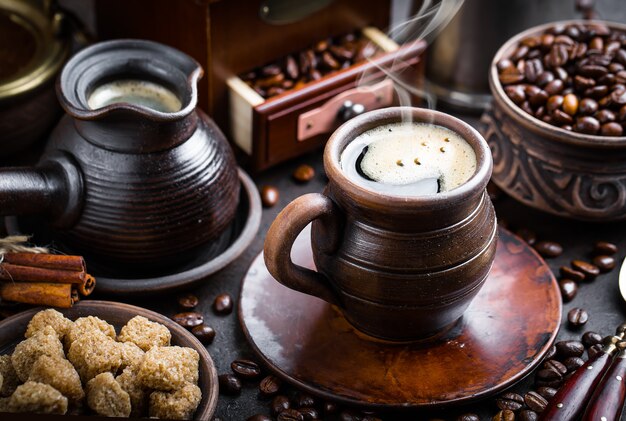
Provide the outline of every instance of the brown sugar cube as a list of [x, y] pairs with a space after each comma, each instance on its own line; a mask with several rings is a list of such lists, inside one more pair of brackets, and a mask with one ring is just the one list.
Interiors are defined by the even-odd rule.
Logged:
[[121, 351], [121, 355], [122, 361], [120, 369], [124, 369], [127, 367], [134, 367], [138, 366], [141, 362], [145, 353], [144, 351], [132, 342], [119, 342], [118, 344]]
[[15, 391], [9, 399], [7, 411], [21, 413], [58, 414], [62, 415], [67, 412], [68, 404], [68, 399], [52, 386], [46, 384], [29, 381], [17, 387]]
[[84, 398], [84, 393], [80, 378], [76, 370], [69, 361], [65, 359], [53, 358], [44, 354], [34, 364], [30, 374], [29, 380], [35, 382], [47, 384], [53, 387], [67, 397], [70, 402], [77, 402]]
[[69, 360], [74, 366], [78, 372], [84, 384], [100, 373], [109, 372], [116, 372], [122, 363], [121, 350], [119, 344], [98, 330], [92, 330], [83, 334], [83, 336], [73, 342], [67, 355]]
[[188, 420], [192, 419], [193, 415], [201, 400], [202, 394], [199, 387], [190, 383], [185, 383], [183, 387], [177, 390], [171, 392], [155, 391], [150, 394], [149, 411], [150, 417], [180, 420]]
[[138, 375], [140, 381], [145, 388], [168, 391], [177, 389], [182, 386], [186, 381], [197, 385], [198, 377], [198, 371], [199, 355], [194, 349], [172, 346], [170, 347], [156, 347], [147, 352], [139, 368]]
[[8, 404], [9, 402], [9, 398], [7, 397], [1, 397], [0, 400], [0, 412], [9, 412], [9, 408]]
[[138, 379], [136, 369], [131, 367], [126, 367], [122, 373], [116, 377], [116, 381], [119, 383], [123, 390], [129, 393], [131, 405], [131, 417], [142, 417], [147, 415], [147, 406], [148, 396]]
[[89, 407], [99, 415], [110, 417], [129, 417], [131, 413], [131, 403], [129, 393], [125, 392], [110, 372], [99, 374], [89, 381], [86, 386], [87, 398], [87, 403]]
[[135, 344], [145, 352], [156, 346], [170, 346], [171, 334], [168, 328], [161, 324], [153, 322], [142, 316], [135, 316], [122, 328], [118, 337], [118, 341], [123, 342], [131, 342]]
[[11, 355], [0, 355], [0, 374], [3, 379], [2, 385], [0, 387], [0, 396], [7, 397], [11, 395], [19, 385], [20, 381], [13, 367], [11, 359]]
[[65, 347], [68, 351], [72, 343], [83, 336], [88, 332], [93, 331], [99, 331], [114, 340], [116, 339], [116, 333], [113, 326], [105, 321], [96, 317], [88, 316], [76, 319], [66, 335], [64, 342]]
[[71, 320], [67, 319], [63, 314], [53, 309], [48, 309], [39, 312], [33, 316], [28, 325], [25, 335], [26, 338], [30, 338], [37, 332], [42, 330], [47, 326], [53, 327], [59, 339], [62, 340], [70, 330], [73, 324]]
[[58, 338], [56, 331], [51, 326], [47, 326], [42, 330], [37, 332], [29, 338], [21, 342], [16, 346], [11, 358], [12, 365], [20, 380], [24, 382], [28, 380], [32, 368], [37, 359], [43, 355], [47, 355], [55, 358], [64, 359], [65, 357], [62, 344]]

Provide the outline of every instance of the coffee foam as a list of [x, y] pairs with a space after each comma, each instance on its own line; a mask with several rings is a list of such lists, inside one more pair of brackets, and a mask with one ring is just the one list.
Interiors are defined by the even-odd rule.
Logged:
[[[395, 123], [376, 128], [359, 135], [346, 147], [341, 156], [341, 165], [350, 178], [357, 180], [362, 185], [396, 195], [420, 195], [437, 193], [433, 179], [439, 181], [439, 191], [449, 191], [465, 183], [476, 171], [476, 156], [474, 150], [461, 136], [447, 128], [427, 123]], [[368, 180], [357, 173], [355, 159], [350, 157], [358, 156], [366, 146], [367, 150], [362, 157], [360, 166], [361, 172], [372, 180]], [[382, 189], [376, 183], [381, 183], [385, 185]]]
[[153, 109], [162, 112], [178, 112], [181, 108], [181, 100], [170, 90], [161, 85], [147, 81], [127, 79], [123, 79], [106, 83], [97, 87], [90, 95], [88, 100], [88, 104], [91, 109], [96, 109], [104, 107], [111, 104], [120, 103], [128, 103]]

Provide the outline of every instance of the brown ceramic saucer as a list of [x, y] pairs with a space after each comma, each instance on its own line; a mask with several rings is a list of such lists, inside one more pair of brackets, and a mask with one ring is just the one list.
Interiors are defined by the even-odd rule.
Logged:
[[[508, 231], [501, 229], [494, 265], [488, 280], [463, 317], [446, 335], [433, 343], [391, 344], [372, 339], [356, 331], [335, 308], [321, 300], [284, 287], [272, 278], [265, 267], [262, 254], [255, 259], [243, 281], [240, 300], [239, 316], [245, 335], [257, 354], [273, 372], [288, 382], [315, 395], [345, 404], [376, 409], [431, 408], [472, 402], [492, 395], [512, 385], [524, 377], [539, 363], [555, 339], [561, 319], [561, 300], [556, 281], [546, 263], [527, 245]], [[294, 263], [313, 268], [309, 237], [311, 231], [307, 228], [295, 242], [292, 252]]]
[[[161, 293], [186, 287], [198, 283], [222, 269], [242, 254], [256, 236], [260, 223], [262, 210], [259, 194], [255, 184], [243, 170], [238, 169], [241, 184], [239, 205], [234, 220], [224, 233], [216, 240], [200, 247], [191, 261], [176, 267], [150, 274], [132, 272], [132, 268], [124, 265], [103, 265], [85, 256], [88, 268], [97, 280], [97, 292], [106, 294], [149, 293]], [[52, 234], [46, 231], [36, 219], [6, 217], [5, 224], [9, 234], [34, 234], [30, 241], [39, 245], [47, 245], [68, 254], [83, 254], [78, 250], [69, 250], [55, 240]]]
[[[202, 398], [194, 416], [194, 420], [207, 421], [211, 420], [217, 405], [219, 388], [216, 368], [212, 359], [206, 348], [189, 332], [165, 316], [143, 308], [122, 303], [108, 301], [86, 300], [80, 302], [68, 309], [56, 309], [73, 321], [80, 317], [95, 316], [107, 321], [115, 327], [117, 332], [132, 318], [139, 315], [164, 325], [169, 329], [172, 335], [171, 344], [195, 349], [200, 356], [199, 369], [199, 380], [198, 384], [202, 392]], [[33, 316], [44, 307], [27, 310], [5, 319], [0, 324], [0, 354], [11, 353], [19, 341], [23, 340], [27, 325]], [[1, 414], [0, 419], [5, 419]]]

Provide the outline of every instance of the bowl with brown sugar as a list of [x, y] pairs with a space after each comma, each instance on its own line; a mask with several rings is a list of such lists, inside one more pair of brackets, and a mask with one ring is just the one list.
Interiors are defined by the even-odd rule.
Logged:
[[513, 198], [529, 206], [557, 215], [581, 220], [604, 221], [626, 219], [626, 25], [612, 22], [572, 20], [536, 26], [514, 36], [501, 47], [493, 59], [489, 75], [490, 88], [493, 95], [493, 107], [482, 116], [483, 134], [490, 146], [494, 160], [492, 180]]

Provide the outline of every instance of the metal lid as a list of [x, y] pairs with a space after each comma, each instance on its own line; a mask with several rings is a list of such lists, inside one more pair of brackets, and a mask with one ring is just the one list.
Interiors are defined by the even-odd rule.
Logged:
[[34, 90], [56, 76], [67, 57], [69, 53], [69, 40], [59, 35], [64, 15], [57, 13], [50, 17], [46, 15], [42, 9], [35, 6], [32, 2], [20, 0], [0, 0], [0, 69], [0, 100], [12, 98], [26, 92]]

